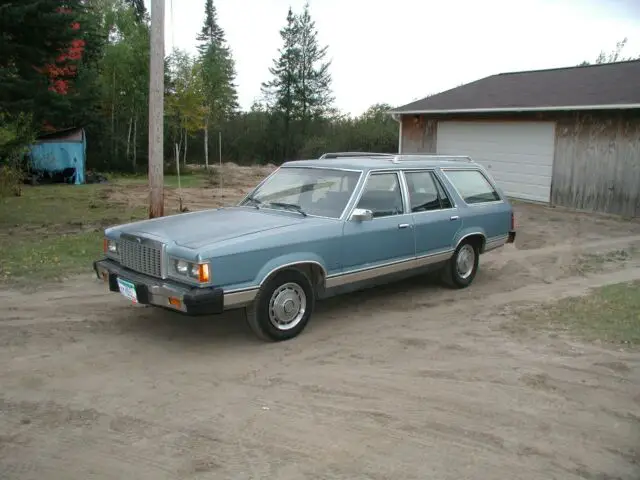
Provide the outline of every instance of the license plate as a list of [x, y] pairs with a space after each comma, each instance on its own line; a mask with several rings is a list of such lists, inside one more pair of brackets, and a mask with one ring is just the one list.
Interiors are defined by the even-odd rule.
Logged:
[[118, 278], [117, 281], [120, 293], [125, 297], [132, 301], [134, 303], [138, 303], [137, 295], [136, 292], [135, 285], [129, 281]]

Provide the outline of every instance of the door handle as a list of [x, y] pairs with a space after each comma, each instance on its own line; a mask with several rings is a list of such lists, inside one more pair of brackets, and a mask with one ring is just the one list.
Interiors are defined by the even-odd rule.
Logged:
[[459, 216], [458, 215], [454, 215], [450, 217], [450, 221], [454, 221], [459, 219]]
[[409, 228], [410, 226], [410, 224], [406, 223], [402, 224], [399, 224], [398, 227], [400, 229]]

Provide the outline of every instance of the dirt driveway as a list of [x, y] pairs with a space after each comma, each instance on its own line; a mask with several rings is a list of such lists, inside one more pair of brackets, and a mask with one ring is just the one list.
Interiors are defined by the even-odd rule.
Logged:
[[0, 292], [0, 477], [4, 479], [247, 479], [251, 478], [302, 479], [630, 479], [640, 479], [640, 353], [607, 348], [545, 333], [516, 334], [504, 327], [515, 307], [581, 293], [592, 286], [640, 278], [640, 263], [632, 248], [640, 244], [640, 225], [518, 204], [518, 244], [484, 255], [475, 285], [463, 291], [446, 290], [426, 278], [323, 302], [305, 334], [281, 345], [256, 342], [237, 313], [212, 319], [191, 319], [150, 308], [134, 308], [88, 275], [36, 293]]

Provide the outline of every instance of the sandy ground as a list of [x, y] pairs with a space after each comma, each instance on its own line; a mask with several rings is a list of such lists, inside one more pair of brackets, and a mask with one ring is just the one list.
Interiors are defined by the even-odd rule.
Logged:
[[[191, 211], [230, 205], [234, 205], [277, 167], [271, 165], [247, 167], [228, 162], [221, 167], [215, 166], [210, 167], [211, 174], [203, 187], [196, 188], [188, 187], [179, 189], [175, 188], [165, 188], [165, 213], [175, 213], [179, 211], [180, 197], [184, 206]], [[126, 205], [130, 207], [148, 205], [148, 185], [114, 185], [107, 189], [107, 196], [110, 202]], [[193, 169], [202, 171], [204, 169]]]
[[[587, 292], [590, 287], [640, 278], [640, 264], [631, 247], [640, 245], [640, 225], [539, 207], [517, 205], [519, 236], [516, 244], [482, 256], [480, 273], [471, 289], [447, 291], [429, 279], [419, 279], [322, 302], [307, 330], [293, 342], [262, 344], [250, 334], [240, 313], [197, 320], [150, 308], [134, 307], [88, 275], [35, 293], [1, 292], [0, 349], [0, 479], [238, 479], [261, 478], [286, 479], [615, 479], [640, 479], [640, 354], [546, 333], [515, 333], [505, 327], [514, 308]], [[592, 254], [604, 255], [608, 259], [592, 269]]]

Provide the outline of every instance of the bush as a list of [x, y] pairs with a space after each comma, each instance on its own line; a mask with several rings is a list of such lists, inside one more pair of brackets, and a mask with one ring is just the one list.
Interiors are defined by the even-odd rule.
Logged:
[[0, 166], [0, 198], [11, 196], [21, 196], [22, 192], [22, 187], [24, 179], [24, 173], [20, 166], [8, 164]]

